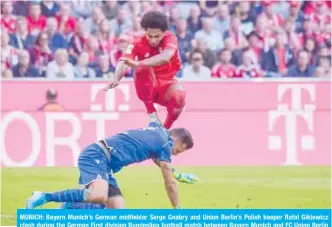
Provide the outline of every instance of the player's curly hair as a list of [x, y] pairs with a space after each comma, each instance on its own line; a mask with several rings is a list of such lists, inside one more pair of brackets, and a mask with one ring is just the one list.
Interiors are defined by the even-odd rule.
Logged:
[[164, 32], [169, 29], [169, 21], [167, 16], [165, 13], [158, 11], [151, 11], [144, 14], [141, 21], [141, 27], [144, 29], [149, 29], [147, 28], [155, 29], [159, 29], [163, 31]]
[[183, 128], [175, 128], [170, 130], [170, 133], [181, 140], [185, 145], [186, 143], [186, 149], [191, 149], [193, 146], [193, 139], [191, 134], [187, 129]]

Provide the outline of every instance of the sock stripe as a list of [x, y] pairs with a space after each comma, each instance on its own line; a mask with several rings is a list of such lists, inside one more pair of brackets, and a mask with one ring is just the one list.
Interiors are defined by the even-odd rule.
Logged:
[[46, 197], [49, 203], [50, 202], [81, 202], [85, 201], [88, 194], [85, 193], [86, 189], [70, 189], [68, 190], [60, 191], [53, 193], [46, 193]]

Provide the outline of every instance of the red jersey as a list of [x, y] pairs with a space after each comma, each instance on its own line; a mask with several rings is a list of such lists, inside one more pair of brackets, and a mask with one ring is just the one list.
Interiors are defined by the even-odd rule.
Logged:
[[181, 68], [181, 62], [178, 49], [177, 37], [170, 32], [166, 31], [162, 40], [158, 47], [152, 47], [149, 43], [145, 35], [138, 38], [138, 39], [128, 46], [125, 55], [133, 60], [136, 56], [139, 60], [143, 60], [159, 54], [166, 49], [173, 49], [176, 51], [172, 57], [169, 62], [163, 65], [153, 67], [154, 73], [157, 78], [164, 79], [173, 79]]
[[16, 17], [14, 16], [10, 16], [9, 18], [1, 17], [1, 26], [2, 28], [7, 30], [8, 33], [13, 33], [15, 31], [16, 25]]
[[235, 66], [231, 64], [227, 65], [223, 65], [222, 63], [219, 63], [213, 67], [212, 70], [212, 77], [224, 78], [228, 78], [235, 77], [236, 75], [236, 70]]
[[[64, 34], [66, 35], [70, 33], [75, 32], [76, 24], [76, 19], [73, 17], [68, 17], [68, 18], [65, 23], [64, 28]], [[62, 20], [61, 16], [56, 16], [56, 20], [58, 21], [58, 27], [59, 29], [62, 22]]]
[[323, 1], [309, 1], [306, 5], [305, 9], [304, 10], [304, 14], [308, 15], [313, 14], [316, 12], [317, 7], [318, 7], [322, 5], [324, 5], [329, 8], [330, 11], [331, 7], [331, 2], [330, 0], [327, 0]]
[[252, 66], [247, 67], [243, 65], [242, 65], [237, 68], [236, 76], [242, 78], [249, 78], [260, 77], [260, 72], [259, 68], [255, 65], [250, 65]]
[[313, 20], [317, 25], [326, 24], [327, 24], [331, 23], [331, 15], [327, 14], [322, 15], [314, 14], [313, 19]]
[[37, 20], [33, 20], [30, 16], [27, 17], [29, 32], [33, 35], [37, 35], [45, 28], [46, 24], [46, 19], [45, 17], [41, 15]]

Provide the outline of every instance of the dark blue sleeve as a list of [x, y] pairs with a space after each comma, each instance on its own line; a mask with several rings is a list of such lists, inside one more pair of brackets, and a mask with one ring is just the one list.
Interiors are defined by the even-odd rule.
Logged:
[[171, 163], [172, 146], [168, 143], [169, 142], [165, 143], [157, 153], [156, 157], [154, 158], [158, 161], [164, 161], [170, 163]]
[[151, 122], [148, 127], [155, 127], [156, 129], [154, 133], [155, 136], [154, 141], [155, 141], [154, 146], [154, 150], [157, 151], [156, 154], [155, 159], [158, 161], [165, 161], [171, 163], [171, 157], [172, 153], [173, 141], [171, 140], [166, 128], [165, 128], [159, 123]]

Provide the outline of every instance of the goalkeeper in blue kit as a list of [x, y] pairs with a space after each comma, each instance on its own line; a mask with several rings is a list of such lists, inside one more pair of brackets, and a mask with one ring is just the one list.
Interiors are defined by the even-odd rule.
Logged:
[[135, 129], [126, 131], [92, 144], [84, 149], [78, 159], [78, 166], [80, 174], [79, 180], [79, 184], [86, 187], [79, 189], [69, 189], [52, 193], [34, 192], [31, 198], [29, 198], [26, 204], [26, 209], [33, 209], [49, 202], [58, 202], [63, 204], [61, 208], [70, 209], [92, 209], [115, 208], [124, 208], [124, 200], [114, 175], [124, 167], [129, 165], [151, 159], [160, 167], [164, 181], [165, 189], [173, 208], [180, 208], [180, 204], [178, 196], [177, 186], [174, 178], [181, 182], [188, 183], [193, 183], [199, 179], [195, 176], [190, 174], [182, 174], [171, 167], [171, 155], [176, 156], [193, 147], [193, 140], [189, 131], [183, 128], [175, 128], [168, 131], [160, 124], [152, 121], [147, 128]]

